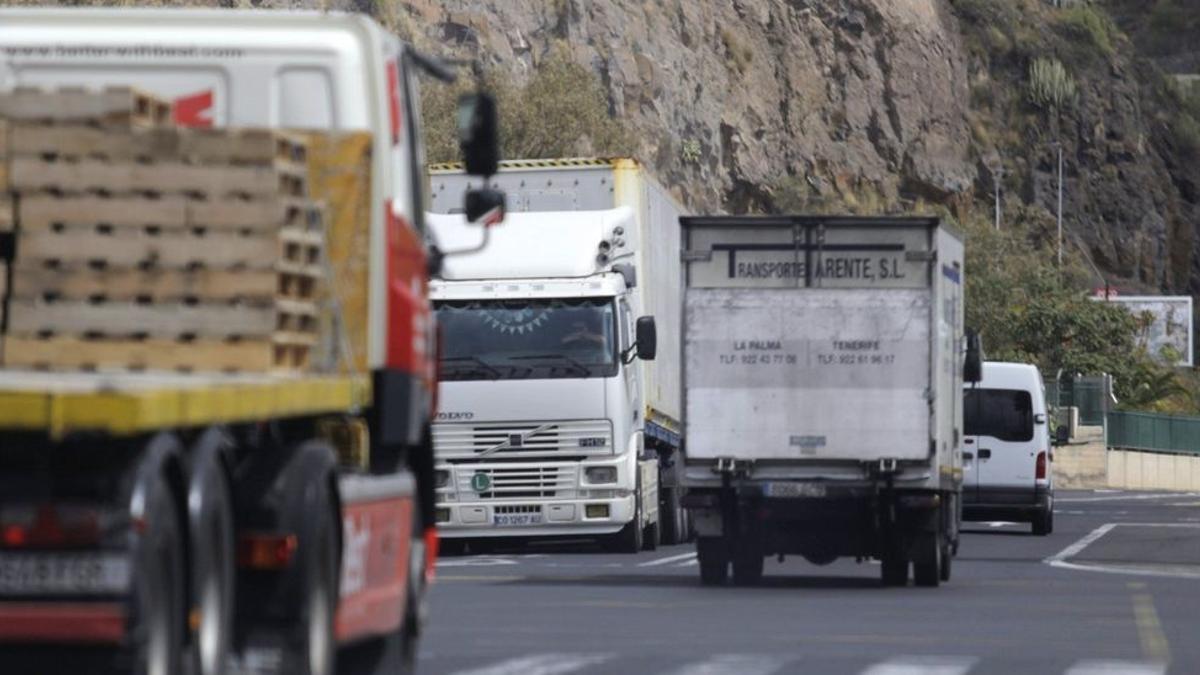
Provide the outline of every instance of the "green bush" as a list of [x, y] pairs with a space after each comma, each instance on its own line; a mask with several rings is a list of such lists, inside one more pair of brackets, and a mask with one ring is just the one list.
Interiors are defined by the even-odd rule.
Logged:
[[1119, 30], [1109, 16], [1102, 10], [1089, 5], [1077, 5], [1063, 11], [1058, 20], [1059, 32], [1069, 39], [1083, 41], [1110, 57], [1115, 51], [1115, 41]]
[[1039, 58], [1032, 62], [1029, 69], [1028, 92], [1029, 101], [1036, 107], [1051, 111], [1060, 111], [1073, 106], [1077, 96], [1077, 86], [1074, 79], [1066, 70], [1062, 63], [1056, 59], [1048, 58]]
[[[564, 46], [558, 45], [550, 51], [528, 82], [521, 86], [514, 83], [507, 71], [494, 70], [485, 74], [484, 83], [497, 99], [500, 121], [501, 153], [504, 158], [527, 159], [581, 156], [623, 156], [631, 154], [635, 148], [632, 137], [619, 121], [609, 114], [609, 103], [597, 75], [574, 61]], [[424, 121], [427, 158], [430, 163], [457, 161], [458, 153], [454, 114], [458, 97], [475, 86], [469, 78], [461, 78], [460, 83], [452, 87], [430, 84], [423, 88], [422, 117]]]

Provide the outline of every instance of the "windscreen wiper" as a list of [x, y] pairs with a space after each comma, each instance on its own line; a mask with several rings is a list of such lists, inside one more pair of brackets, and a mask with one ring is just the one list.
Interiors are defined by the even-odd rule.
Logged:
[[468, 362], [477, 365], [486, 372], [492, 374], [494, 379], [500, 379], [503, 375], [500, 370], [476, 356], [460, 356], [456, 357], [445, 357], [440, 360], [444, 363], [461, 362]]
[[555, 359], [560, 361], [580, 372], [584, 377], [591, 376], [591, 369], [587, 366], [570, 356], [563, 354], [535, 354], [509, 357], [509, 360], [517, 361], [522, 360], [548, 360]]

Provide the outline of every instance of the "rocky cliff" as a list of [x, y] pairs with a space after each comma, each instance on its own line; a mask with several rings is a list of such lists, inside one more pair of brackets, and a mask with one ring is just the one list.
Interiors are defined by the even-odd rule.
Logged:
[[[1090, 9], [1056, 10], [1037, 0], [998, 3], [985, 0], [660, 0], [401, 0], [386, 11], [399, 30], [438, 53], [477, 57], [494, 67], [526, 78], [557, 43], [566, 43], [575, 59], [597, 73], [607, 90], [612, 113], [634, 131], [639, 155], [698, 210], [755, 211], [828, 207], [886, 211], [941, 204], [961, 215], [990, 212], [995, 179], [1001, 184], [1007, 222], [1028, 228], [1033, 238], [1051, 236], [1056, 195], [1056, 140], [1064, 147], [1066, 221], [1071, 252], [1091, 260], [1105, 276], [1132, 289], [1200, 292], [1200, 170], [1178, 138], [1172, 99], [1158, 70], [1138, 58], [1133, 46], [1103, 14]], [[1077, 88], [1073, 101], [1051, 115], [1031, 104], [1026, 95], [1030, 63], [1041, 57], [1061, 59]]]

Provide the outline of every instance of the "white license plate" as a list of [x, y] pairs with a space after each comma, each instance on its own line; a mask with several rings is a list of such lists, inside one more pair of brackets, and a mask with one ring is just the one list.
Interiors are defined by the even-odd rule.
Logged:
[[820, 483], [802, 482], [771, 482], [766, 485], [765, 493], [767, 497], [788, 498], [822, 498], [826, 496], [826, 486]]
[[494, 525], [500, 527], [516, 527], [542, 524], [542, 514], [531, 513], [533, 514], [495, 514], [493, 518]]
[[97, 593], [112, 594], [127, 592], [130, 581], [130, 563], [127, 555], [118, 553], [0, 553], [0, 595], [13, 594], [64, 594]]

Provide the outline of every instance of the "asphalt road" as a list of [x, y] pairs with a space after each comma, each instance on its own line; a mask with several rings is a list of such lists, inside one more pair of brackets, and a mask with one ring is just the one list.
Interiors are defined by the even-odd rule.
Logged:
[[545, 675], [620, 673], [671, 673], [681, 675], [765, 675], [769, 673], [867, 673], [871, 675], [989, 673], [1200, 673], [1200, 494], [1058, 491], [1054, 534], [1035, 538], [1024, 523], [969, 523], [954, 565], [954, 579], [939, 588], [882, 588], [877, 564], [842, 561], [820, 568], [797, 558], [768, 563], [765, 581], [760, 587], [701, 587], [692, 546], [663, 547], [636, 555], [609, 554], [587, 543], [516, 548], [440, 560], [429, 622], [420, 647], [419, 671], [426, 674]]

